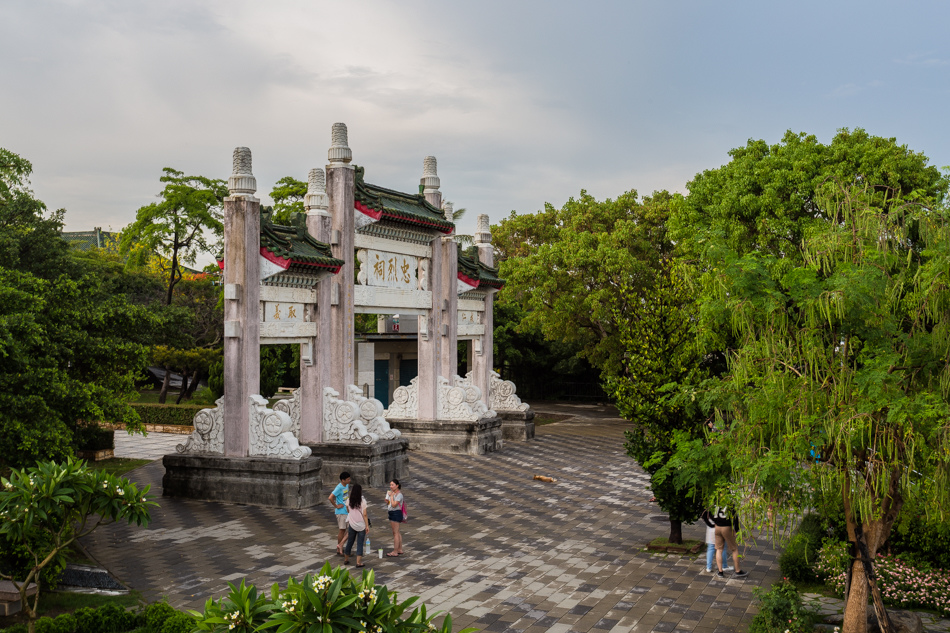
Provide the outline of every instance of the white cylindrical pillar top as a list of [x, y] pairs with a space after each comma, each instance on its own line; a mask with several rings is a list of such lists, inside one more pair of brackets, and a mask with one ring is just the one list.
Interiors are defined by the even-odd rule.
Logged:
[[442, 205], [443, 216], [444, 216], [446, 220], [453, 221], [454, 207], [454, 203], [450, 201], [445, 201]]
[[474, 242], [477, 244], [491, 244], [491, 235], [489, 221], [489, 216], [486, 214], [481, 214], [477, 216], [477, 225], [476, 232], [474, 236]]
[[232, 197], [244, 197], [253, 198], [253, 195], [256, 191], [256, 179], [253, 175], [252, 170], [252, 157], [250, 148], [244, 147], [236, 147], [233, 152], [233, 169], [228, 181], [229, 195]]
[[329, 207], [329, 200], [326, 190], [326, 183], [324, 170], [321, 168], [314, 168], [309, 171], [308, 178], [308, 189], [304, 199], [304, 205], [308, 213], [315, 213], [326, 212]]
[[351, 162], [352, 158], [352, 152], [348, 145], [348, 132], [347, 127], [344, 123], [338, 122], [333, 124], [331, 134], [331, 146], [328, 152], [328, 158], [330, 166], [337, 167], [345, 165]]
[[433, 156], [425, 156], [423, 164], [423, 175], [421, 182], [424, 188], [423, 193], [432, 193], [438, 191], [440, 187], [440, 180], [437, 174], [437, 159]]

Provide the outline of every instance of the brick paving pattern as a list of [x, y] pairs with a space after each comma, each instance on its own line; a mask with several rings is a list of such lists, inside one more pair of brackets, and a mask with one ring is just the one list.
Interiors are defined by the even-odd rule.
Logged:
[[[365, 559], [378, 581], [406, 597], [419, 594], [430, 609], [451, 612], [456, 629], [469, 625], [495, 632], [639, 631], [717, 633], [746, 630], [753, 613], [751, 589], [778, 581], [777, 552], [760, 546], [744, 547], [742, 565], [750, 577], [719, 579], [705, 572], [705, 549], [695, 557], [645, 553], [643, 546], [655, 537], [668, 535], [668, 520], [650, 500], [647, 475], [625, 455], [622, 446], [623, 421], [580, 406], [574, 419], [539, 427], [535, 441], [507, 444], [502, 452], [484, 456], [411, 454], [411, 478], [404, 486], [411, 521], [403, 526], [405, 557]], [[161, 498], [148, 529], [115, 525], [99, 530], [83, 542], [93, 556], [121, 580], [151, 600], [165, 597], [178, 608], [200, 608], [208, 596], [221, 597], [228, 582], [245, 577], [262, 588], [319, 569], [328, 558], [335, 566], [343, 561], [334, 555], [336, 527], [328, 504], [303, 511], [282, 510]], [[366, 490], [375, 527], [370, 532], [374, 549], [393, 545], [383, 506], [384, 490]], [[130, 477], [159, 491], [163, 469], [158, 461], [131, 472]], [[684, 525], [684, 538], [704, 538], [704, 528]], [[531, 480], [536, 473], [557, 478], [555, 485]]]

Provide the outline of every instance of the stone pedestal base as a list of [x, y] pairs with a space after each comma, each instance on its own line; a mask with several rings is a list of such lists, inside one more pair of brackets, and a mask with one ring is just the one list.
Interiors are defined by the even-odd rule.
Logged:
[[323, 464], [322, 472], [323, 484], [331, 489], [339, 483], [339, 474], [344, 471], [351, 473], [353, 483], [358, 483], [364, 487], [388, 489], [388, 484], [394, 477], [401, 481], [409, 479], [409, 441], [401, 437], [393, 440], [380, 440], [374, 444], [337, 443], [309, 444], [314, 457], [319, 457]]
[[392, 428], [400, 430], [402, 437], [409, 439], [409, 449], [423, 452], [479, 455], [501, 450], [503, 446], [502, 420], [498, 416], [473, 422], [436, 420], [416, 420], [387, 418]]
[[535, 425], [532, 421], [535, 415], [533, 411], [529, 409], [528, 411], [496, 411], [502, 420], [502, 425], [503, 439], [506, 441], [526, 441], [535, 438]]
[[181, 497], [202, 500], [294, 509], [311, 507], [323, 501], [321, 472], [322, 460], [316, 457], [297, 460], [256, 457], [228, 457], [212, 455], [196, 455], [170, 454], [163, 457], [165, 472], [162, 483], [164, 496]]

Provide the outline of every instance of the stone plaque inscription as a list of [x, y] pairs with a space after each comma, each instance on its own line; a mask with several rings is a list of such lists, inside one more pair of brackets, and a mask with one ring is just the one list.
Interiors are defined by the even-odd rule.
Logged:
[[415, 290], [418, 284], [417, 277], [418, 262], [416, 257], [388, 252], [365, 249], [359, 251], [358, 256], [361, 266], [358, 278], [362, 285], [399, 289]]

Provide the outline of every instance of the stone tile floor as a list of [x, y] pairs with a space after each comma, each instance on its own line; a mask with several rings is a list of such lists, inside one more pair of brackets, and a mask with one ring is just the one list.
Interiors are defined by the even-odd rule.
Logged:
[[[539, 427], [535, 441], [506, 444], [504, 451], [484, 456], [411, 454], [411, 476], [404, 485], [411, 521], [403, 526], [405, 557], [367, 560], [378, 580], [405, 597], [418, 594], [430, 609], [451, 612], [456, 629], [466, 626], [501, 632], [637, 631], [717, 633], [745, 630], [753, 614], [752, 589], [778, 580], [777, 552], [762, 546], [744, 547], [742, 562], [750, 577], [720, 579], [705, 572], [705, 554], [685, 557], [650, 554], [642, 550], [648, 540], [668, 534], [668, 520], [650, 500], [646, 475], [624, 453], [621, 442], [625, 423], [601, 408], [578, 406], [557, 408], [577, 415], [571, 420]], [[244, 578], [263, 587], [318, 569], [328, 559], [335, 565], [343, 560], [333, 556], [336, 530], [329, 505], [296, 511], [161, 498], [147, 529], [118, 525], [104, 527], [83, 542], [95, 559], [150, 600], [165, 597], [176, 607], [200, 608], [208, 596], [221, 597], [227, 582]], [[391, 545], [391, 536], [382, 506], [384, 490], [367, 490], [376, 526], [370, 533], [374, 548]], [[156, 457], [173, 449], [182, 437], [164, 439], [156, 433], [136, 440], [138, 454]], [[131, 472], [130, 477], [159, 493], [163, 468], [160, 460]], [[684, 537], [703, 539], [703, 528], [684, 525]], [[532, 480], [536, 473], [557, 478], [555, 485]], [[132, 456], [117, 446], [117, 455]]]

